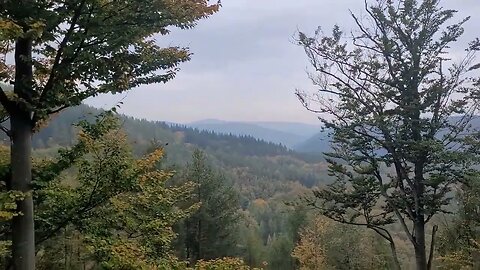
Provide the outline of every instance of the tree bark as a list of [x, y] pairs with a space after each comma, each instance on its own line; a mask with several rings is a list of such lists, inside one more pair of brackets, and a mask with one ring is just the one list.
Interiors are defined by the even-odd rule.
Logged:
[[389, 242], [390, 246], [393, 260], [393, 266], [395, 270], [401, 270], [401, 265], [398, 259], [398, 257], [395, 244], [393, 240], [393, 239], [390, 241]]
[[32, 129], [30, 119], [17, 115], [11, 115], [11, 130], [12, 134], [11, 149], [11, 168], [12, 172], [11, 187], [12, 191], [20, 191], [27, 194], [23, 200], [17, 201], [17, 210], [22, 214], [13, 218], [12, 225], [12, 249], [13, 265], [15, 270], [31, 270], [35, 269], [35, 252], [34, 229], [34, 219], [31, 183], [32, 176], [31, 171], [32, 166], [31, 159], [31, 143]]
[[417, 220], [414, 222], [415, 236], [415, 240], [414, 247], [416, 263], [416, 269], [419, 270], [427, 270], [427, 263], [428, 265], [427, 259], [425, 241], [425, 223], [423, 220], [423, 216], [421, 216], [421, 220]]
[[17, 201], [17, 209], [21, 214], [13, 218], [12, 223], [12, 254], [13, 266], [15, 270], [35, 270], [35, 264], [34, 215], [33, 209], [32, 188], [31, 184], [32, 176], [31, 172], [32, 168], [31, 156], [32, 148], [32, 139], [33, 129], [30, 109], [27, 109], [34, 95], [33, 86], [32, 39], [27, 37], [18, 39], [15, 45], [15, 75], [14, 92], [20, 100], [14, 102], [13, 108], [9, 112], [10, 116], [11, 132], [11, 190], [15, 191], [19, 191], [26, 194], [25, 199]]
[[432, 266], [434, 257], [435, 245], [435, 241], [436, 233], [438, 229], [438, 226], [436, 225], [434, 225], [432, 231], [432, 235], [430, 245], [429, 257], [428, 258], [427, 269], [430, 270], [432, 269]]

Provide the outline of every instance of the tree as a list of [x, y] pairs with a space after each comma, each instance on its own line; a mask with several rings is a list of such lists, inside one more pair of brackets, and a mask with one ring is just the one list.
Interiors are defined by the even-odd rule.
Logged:
[[204, 261], [202, 260], [197, 263], [194, 268], [187, 268], [188, 270], [192, 269], [193, 270], [261, 270], [261, 268], [252, 268], [245, 264], [243, 260], [236, 258], [230, 258], [226, 258], [216, 259], [208, 261]]
[[457, 193], [458, 209], [453, 219], [445, 224], [440, 234], [438, 247], [439, 255], [439, 259], [442, 269], [478, 269], [480, 261], [480, 207], [480, 183], [477, 176], [469, 179], [458, 189]]
[[298, 42], [303, 47], [314, 70], [310, 75], [313, 82], [319, 89], [314, 96], [298, 90], [297, 95], [305, 107], [319, 114], [326, 128], [332, 132], [332, 153], [328, 153], [329, 172], [336, 180], [326, 188], [314, 191], [315, 199], [309, 200], [310, 204], [321, 210], [324, 215], [339, 222], [369, 227], [390, 243], [392, 254], [396, 257], [395, 242], [389, 230], [389, 224], [400, 223], [414, 250], [417, 269], [430, 269], [433, 255], [433, 241], [428, 255], [426, 235], [427, 225], [434, 215], [442, 211], [449, 201], [449, 192], [452, 184], [457, 183], [472, 171], [471, 148], [465, 139], [473, 130], [470, 124], [472, 118], [478, 111], [479, 78], [473, 73], [480, 65], [473, 63], [475, 53], [480, 47], [479, 39], [471, 43], [466, 52], [466, 56], [457, 63], [449, 59], [452, 45], [464, 32], [462, 26], [469, 18], [447, 26], [447, 21], [454, 17], [455, 11], [443, 9], [439, 4], [440, 0], [409, 0], [387, 1], [377, 0], [371, 5], [365, 3], [365, 19], [352, 14], [357, 30], [346, 36], [336, 25], [331, 35], [326, 35], [319, 29], [312, 38], [300, 32]]
[[[10, 191], [5, 191], [6, 185], [5, 181], [0, 181], [0, 224], [6, 222], [10, 222], [13, 217], [20, 214], [17, 210], [16, 201], [24, 198], [24, 194], [20, 192]], [[4, 146], [0, 146], [0, 175], [8, 174], [8, 165], [10, 162], [10, 157], [9, 153], [8, 148]], [[0, 264], [2, 264], [4, 258], [8, 256], [10, 252], [11, 240], [9, 239], [3, 239], [3, 236], [0, 242]]]
[[[174, 224], [185, 218], [198, 207], [194, 204], [184, 208], [179, 205], [186, 201], [193, 191], [194, 186], [191, 182], [180, 185], [167, 184], [173, 174], [169, 171], [155, 168], [163, 156], [163, 148], [158, 148], [142, 158], [135, 158], [125, 136], [119, 128], [118, 120], [108, 112], [92, 123], [82, 121], [78, 142], [69, 149], [60, 149], [58, 157], [45, 160], [35, 160], [33, 174], [35, 186], [34, 203], [36, 210], [36, 245], [39, 255], [37, 269], [70, 268], [81, 263], [95, 263], [107, 268], [141, 268], [150, 269], [166, 263], [176, 262], [171, 258], [170, 247], [175, 235], [172, 228]], [[17, 214], [11, 192], [1, 190], [2, 208], [0, 214], [7, 219]], [[11, 227], [1, 223], [0, 233], [3, 245], [11, 232]], [[8, 174], [9, 161], [4, 162], [1, 158], [1, 180]], [[66, 253], [67, 249], [79, 250], [74, 254]], [[8, 156], [2, 150], [0, 157]]]
[[263, 265], [266, 258], [266, 249], [263, 241], [259, 232], [259, 227], [256, 220], [250, 215], [248, 211], [243, 212], [242, 222], [240, 226], [239, 233], [240, 238], [239, 244], [241, 252], [241, 256], [246, 262], [250, 267]]
[[294, 244], [291, 237], [287, 234], [273, 234], [268, 240], [267, 244], [268, 256], [267, 255], [268, 261], [268, 269], [285, 270], [294, 269], [294, 259], [290, 256], [293, 249], [294, 248]]
[[388, 259], [385, 258], [385, 254], [383, 246], [379, 245], [378, 240], [371, 232], [349, 225], [340, 224], [340, 226], [332, 221], [322, 216], [315, 216], [300, 232], [300, 239], [293, 250], [292, 254], [299, 262], [300, 269], [390, 269]]
[[239, 209], [239, 202], [238, 195], [231, 184], [227, 183], [224, 176], [214, 171], [210, 165], [204, 153], [199, 150], [194, 150], [192, 163], [187, 166], [186, 173], [184, 177], [186, 180], [195, 183], [196, 187], [192, 195], [193, 203], [200, 203], [200, 208], [191, 216], [185, 220], [184, 226], [186, 258], [191, 262], [195, 262], [201, 259], [212, 259], [235, 255], [235, 250], [237, 242], [236, 234], [238, 233]]
[[[11, 139], [12, 179], [9, 185], [11, 190], [29, 194], [31, 190], [31, 138], [33, 133], [40, 128], [50, 115], [57, 113], [67, 107], [80, 104], [83, 99], [103, 93], [118, 93], [145, 84], [165, 82], [173, 78], [178, 69], [178, 64], [188, 60], [190, 55], [187, 49], [178, 47], [163, 48], [154, 43], [153, 36], [169, 34], [171, 27], [192, 28], [199, 19], [207, 17], [218, 10], [218, 4], [211, 4], [206, 0], [184, 0], [114, 1], [96, 0], [38, 1], [28, 0], [19, 2], [8, 0], [0, 3], [0, 51], [2, 58], [0, 65], [0, 81], [13, 84], [13, 93], [8, 93], [0, 87], [0, 103], [6, 111], [10, 122], [10, 128], [2, 127], [8, 133]], [[13, 217], [13, 230], [12, 245], [15, 269], [34, 269], [35, 256], [34, 241], [33, 203], [31, 196], [17, 202], [17, 209], [23, 214]], [[13, 55], [13, 64], [8, 60]]]
[[171, 244], [176, 236], [173, 230], [173, 225], [187, 217], [198, 208], [196, 204], [185, 208], [179, 207], [180, 203], [185, 202], [192, 193], [194, 187], [192, 183], [188, 183], [178, 186], [168, 186], [167, 181], [173, 176], [171, 172], [155, 169], [156, 163], [163, 157], [163, 149], [159, 148], [143, 158], [133, 162], [134, 188], [114, 195], [108, 201], [96, 208], [87, 216], [83, 219], [82, 224], [74, 224], [85, 239], [85, 244], [93, 257], [105, 269], [155, 269], [162, 265], [169, 265], [172, 261]]
[[302, 229], [299, 233], [299, 241], [295, 246], [292, 252], [292, 257], [299, 261], [300, 270], [315, 269], [325, 269], [327, 265], [326, 251], [324, 247], [324, 236], [326, 231], [326, 227], [330, 224], [319, 218], [315, 218], [309, 225]]

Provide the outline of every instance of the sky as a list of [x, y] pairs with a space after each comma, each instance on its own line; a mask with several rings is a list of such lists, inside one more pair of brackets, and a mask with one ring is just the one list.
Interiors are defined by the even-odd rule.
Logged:
[[[311, 33], [319, 26], [328, 32], [335, 23], [348, 32], [353, 26], [349, 11], [362, 15], [363, 0], [223, 0], [221, 10], [208, 19], [200, 21], [196, 28], [188, 30], [174, 30], [170, 35], [160, 37], [157, 42], [163, 45], [176, 45], [189, 48], [193, 55], [191, 61], [181, 65], [177, 77], [168, 83], [143, 86], [119, 95], [104, 95], [87, 100], [87, 104], [99, 107], [109, 108], [121, 101], [121, 113], [144, 119], [186, 123], [206, 119], [218, 119], [232, 121], [278, 121], [287, 122], [318, 123], [317, 117], [312, 113], [305, 110], [295, 96], [295, 88], [310, 92], [315, 90], [306, 73], [309, 67], [307, 59], [302, 48], [294, 44], [295, 33], [299, 31]], [[443, 6], [459, 10], [456, 21], [471, 14], [471, 19], [465, 26], [465, 34], [463, 39], [459, 41], [459, 48], [480, 34], [480, 0], [443, 0]]]

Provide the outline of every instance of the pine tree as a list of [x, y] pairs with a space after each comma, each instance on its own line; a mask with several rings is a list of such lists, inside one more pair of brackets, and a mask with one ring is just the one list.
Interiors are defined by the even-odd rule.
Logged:
[[188, 181], [192, 181], [196, 186], [192, 199], [194, 203], [200, 204], [199, 210], [190, 217], [185, 220], [184, 225], [186, 258], [192, 262], [202, 259], [211, 259], [235, 255], [237, 241], [236, 236], [238, 227], [239, 211], [239, 202], [238, 195], [232, 186], [222, 174], [215, 172], [209, 164], [205, 154], [199, 150], [195, 150], [193, 154], [193, 160], [187, 167], [184, 178]]

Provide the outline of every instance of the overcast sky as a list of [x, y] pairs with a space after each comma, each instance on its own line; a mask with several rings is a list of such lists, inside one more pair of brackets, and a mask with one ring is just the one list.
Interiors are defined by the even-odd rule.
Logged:
[[[305, 73], [309, 65], [302, 49], [293, 43], [293, 36], [298, 29], [304, 32], [311, 33], [319, 26], [328, 31], [335, 22], [345, 30], [350, 30], [352, 25], [348, 9], [360, 15], [364, 0], [222, 0], [223, 6], [219, 12], [206, 20], [202, 20], [195, 29], [184, 31], [175, 31], [170, 35], [159, 40], [160, 44], [188, 46], [194, 54], [191, 61], [181, 65], [181, 70], [176, 78], [166, 84], [144, 86], [117, 96], [106, 95], [87, 100], [89, 104], [100, 107], [110, 107], [119, 101], [123, 100], [121, 112], [135, 117], [184, 123], [209, 118], [240, 121], [283, 121], [313, 123], [318, 123], [314, 114], [305, 111], [294, 95], [295, 89], [314, 90]], [[459, 10], [458, 21], [462, 16], [471, 15], [472, 19], [467, 23], [464, 43], [476, 36], [480, 36], [480, 0], [443, 0], [444, 5]]]

